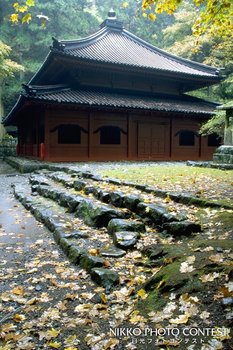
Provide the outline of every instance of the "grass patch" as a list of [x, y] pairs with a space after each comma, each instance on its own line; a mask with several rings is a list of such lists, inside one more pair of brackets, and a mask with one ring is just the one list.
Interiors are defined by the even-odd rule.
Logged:
[[131, 181], [137, 183], [141, 183], [158, 188], [163, 190], [179, 192], [185, 192], [202, 198], [206, 198], [214, 200], [223, 200], [227, 203], [230, 203], [233, 199], [233, 170], [226, 171], [218, 169], [191, 167], [183, 165], [165, 166], [156, 165], [154, 166], [136, 166], [134, 167], [126, 165], [122, 168], [111, 170], [102, 170], [101, 174], [108, 177], [112, 177], [127, 181]]

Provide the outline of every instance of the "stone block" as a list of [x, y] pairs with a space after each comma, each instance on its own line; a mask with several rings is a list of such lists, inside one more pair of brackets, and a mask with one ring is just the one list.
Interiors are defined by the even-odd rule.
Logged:
[[114, 271], [109, 270], [104, 268], [93, 268], [91, 271], [91, 277], [93, 281], [102, 286], [106, 288], [107, 292], [108, 291], [115, 285], [119, 283], [119, 278], [118, 274]]
[[201, 228], [200, 224], [195, 223], [188, 221], [182, 221], [178, 222], [172, 222], [166, 223], [161, 227], [168, 233], [175, 236], [183, 236], [181, 235], [187, 236], [191, 235], [193, 233], [201, 232]]
[[139, 221], [128, 220], [120, 219], [113, 219], [111, 220], [110, 220], [107, 227], [109, 234], [113, 234], [114, 232], [121, 231], [129, 231], [144, 232], [145, 230], [145, 224]]
[[106, 227], [111, 219], [119, 217], [123, 217], [123, 213], [114, 209], [112, 209], [104, 205], [101, 205], [86, 199], [79, 204], [79, 205], [76, 211], [76, 215], [84, 220], [84, 222], [88, 225], [100, 228], [101, 227]]
[[90, 270], [97, 267], [102, 267], [104, 263], [104, 259], [100, 257], [90, 255], [86, 254], [80, 256], [80, 266], [81, 266], [88, 271], [92, 271]]
[[135, 232], [129, 231], [121, 231], [117, 232], [114, 232], [113, 235], [113, 241], [116, 246], [123, 249], [128, 249], [134, 247], [137, 242], [138, 238], [139, 238], [139, 234]]
[[70, 261], [75, 264], [80, 264], [80, 260], [83, 255], [87, 254], [86, 250], [77, 246], [72, 245], [69, 250], [68, 252], [68, 256]]

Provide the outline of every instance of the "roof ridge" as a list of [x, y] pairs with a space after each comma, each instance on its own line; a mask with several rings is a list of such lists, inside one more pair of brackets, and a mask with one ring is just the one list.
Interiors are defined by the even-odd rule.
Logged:
[[53, 37], [52, 40], [53, 40], [53, 44], [51, 48], [51, 50], [56, 49], [64, 51], [65, 48], [70, 49], [74, 47], [82, 46], [86, 46], [93, 42], [94, 42], [98, 39], [99, 39], [108, 34], [109, 30], [108, 31], [108, 27], [103, 27], [96, 32], [86, 37], [77, 39], [65, 40], [59, 40]]
[[26, 94], [32, 96], [47, 93], [47, 94], [57, 92], [61, 92], [70, 90], [70, 88], [69, 86], [64, 84], [46, 85], [38, 85], [22, 84], [23, 89]]
[[53, 51], [57, 51], [64, 52], [69, 50], [83, 48], [93, 44], [112, 33], [117, 33], [122, 36], [130, 40], [144, 48], [171, 61], [170, 63], [172, 64], [172, 62], [177, 63], [183, 65], [192, 69], [198, 69], [203, 72], [208, 73], [212, 75], [219, 76], [219, 72], [221, 71], [221, 68], [218, 68], [207, 65], [181, 57], [161, 49], [154, 45], [144, 40], [132, 33], [122, 27], [120, 30], [107, 25], [102, 28], [93, 34], [81, 39], [65, 40], [58, 40], [53, 37], [53, 45], [51, 49]]

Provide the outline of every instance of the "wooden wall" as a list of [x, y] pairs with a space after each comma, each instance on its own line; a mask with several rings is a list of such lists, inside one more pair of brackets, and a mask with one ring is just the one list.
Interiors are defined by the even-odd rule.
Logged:
[[[208, 146], [208, 137], [201, 137], [198, 133], [200, 123], [196, 117], [162, 113], [115, 111], [95, 111], [76, 109], [77, 110], [52, 108], [46, 110], [38, 109], [36, 113], [30, 109], [26, 111], [20, 120], [19, 131], [19, 155], [26, 156], [52, 161], [72, 161], [147, 160], [210, 160], [216, 147], [212, 147]], [[76, 143], [66, 143], [66, 139], [61, 140], [59, 134], [62, 135], [67, 125], [71, 135], [67, 135], [67, 140], [75, 136], [76, 130], [79, 135]], [[180, 144], [182, 139], [180, 135], [181, 132], [195, 133], [192, 136], [193, 144], [189, 145]], [[112, 133], [112, 130], [116, 130], [114, 145], [108, 142], [109, 137], [108, 132]], [[44, 144], [44, 152], [41, 152], [41, 144]], [[60, 133], [59, 128], [63, 128]]]

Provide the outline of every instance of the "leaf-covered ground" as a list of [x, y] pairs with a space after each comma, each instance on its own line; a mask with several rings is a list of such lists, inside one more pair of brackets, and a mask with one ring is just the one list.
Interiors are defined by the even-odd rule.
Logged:
[[117, 178], [122, 180], [126, 180], [141, 183], [143, 178], [143, 183], [149, 185], [157, 187], [159, 189], [170, 191], [186, 193], [196, 196], [213, 200], [219, 201], [222, 203], [228, 203], [232, 204], [233, 200], [233, 170], [225, 171], [217, 169], [195, 167], [191, 167], [177, 163], [174, 165], [156, 166], [153, 162], [152, 166], [143, 164], [143, 166], [130, 166], [125, 165], [115, 169], [105, 169], [101, 170], [101, 174], [108, 176]]
[[[70, 263], [55, 243], [50, 232], [37, 222], [14, 198], [11, 185], [17, 183], [24, 184], [27, 180], [27, 175], [0, 175], [1, 190], [0, 199], [0, 346], [0, 350], [17, 349], [59, 349], [74, 350], [131, 349], [146, 350], [159, 349], [202, 350], [232, 349], [232, 335], [228, 332], [232, 328], [233, 312], [233, 295], [232, 270], [233, 250], [232, 243], [233, 227], [232, 210], [206, 208], [188, 207], [188, 216], [202, 222], [203, 233], [182, 239], [165, 236], [149, 227], [147, 234], [143, 236], [134, 250], [128, 251], [124, 257], [118, 259], [114, 267], [120, 274], [120, 285], [109, 293], [92, 282], [86, 271]], [[111, 173], [112, 177], [122, 176], [126, 180], [142, 182], [168, 190], [193, 192], [203, 190], [200, 194], [210, 199], [227, 200], [228, 205], [232, 196], [232, 172], [214, 171], [207, 169], [200, 170], [180, 166], [154, 169], [145, 167], [138, 169], [127, 169], [125, 164], [122, 169]], [[185, 209], [182, 204], [176, 205], [167, 198], [162, 201], [173, 211]], [[93, 241], [98, 234], [97, 230], [92, 230]], [[92, 247], [92, 255], [98, 254], [98, 250]], [[153, 202], [153, 196], [148, 195], [148, 203]], [[106, 238], [103, 230], [100, 240]], [[105, 264], [112, 264], [111, 259]], [[114, 185], [111, 190], [117, 190]], [[67, 226], [73, 223], [65, 222]], [[4, 168], [9, 173], [10, 169]], [[203, 185], [199, 181], [201, 177]]]

